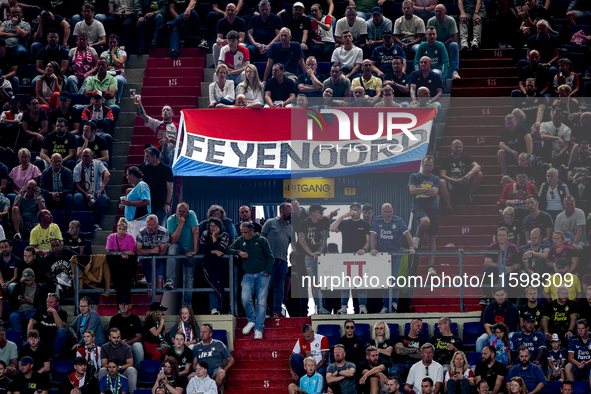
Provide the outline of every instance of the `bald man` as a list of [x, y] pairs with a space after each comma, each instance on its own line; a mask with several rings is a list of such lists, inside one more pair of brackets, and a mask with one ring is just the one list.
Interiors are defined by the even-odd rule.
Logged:
[[439, 99], [443, 93], [443, 82], [441, 77], [436, 73], [431, 70], [431, 59], [426, 56], [420, 57], [419, 69], [411, 73], [409, 80], [410, 88], [410, 95], [412, 100], [411, 104], [418, 104], [418, 89], [422, 87], [428, 88], [430, 97], [427, 101], [428, 104], [435, 102], [440, 106]]

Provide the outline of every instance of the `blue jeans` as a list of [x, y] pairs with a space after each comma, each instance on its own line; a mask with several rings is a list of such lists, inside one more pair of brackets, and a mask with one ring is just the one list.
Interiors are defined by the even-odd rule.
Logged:
[[184, 20], [184, 13], [179, 16], [168, 23], [172, 28], [170, 39], [170, 51], [178, 54], [180, 43], [180, 30], [181, 26], [192, 26], [196, 30], [199, 20], [198, 13], [194, 10], [192, 10], [189, 19], [186, 23]]
[[[223, 292], [221, 296], [218, 296], [218, 293], [214, 292], [210, 292], [209, 295], [209, 303], [210, 311], [214, 309], [215, 309], [219, 312], [221, 312], [223, 304]], [[185, 305], [184, 302], [183, 305]]]
[[20, 81], [18, 77], [16, 76], [15, 76], [10, 79], [10, 80], [12, 87], [14, 95], [19, 94], [20, 88]]
[[86, 86], [87, 82], [90, 77], [85, 78], [81, 83], [79, 79], [76, 75], [70, 75], [67, 79], [67, 89], [69, 93], [74, 94], [85, 94]]
[[153, 37], [151, 42], [151, 46], [156, 46], [158, 42], [160, 33], [159, 29], [165, 22], [163, 15], [159, 14], [154, 17], [155, 18], [147, 19], [144, 24], [137, 22], [136, 29], [138, 50], [145, 50], [145, 38], [146, 30], [153, 30], [154, 32]]
[[457, 382], [453, 379], [449, 379], [447, 382], [447, 393], [450, 394], [469, 394], [470, 392], [470, 384], [468, 379], [465, 378]]
[[[398, 279], [401, 264], [401, 260], [402, 256], [400, 255], [392, 255], [392, 276]], [[389, 309], [389, 292], [386, 287], [383, 291], [384, 298], [383, 299], [383, 306]], [[399, 289], [396, 285], [392, 289], [392, 302], [398, 303], [399, 293]]]
[[372, 14], [371, 12], [367, 12], [357, 11], [357, 17], [361, 18], [365, 21], [372, 19]]
[[[70, 20], [70, 24], [72, 31], [77, 23], [83, 20], [83, 19], [80, 14], [74, 14]], [[94, 19], [104, 24], [104, 23], [107, 18], [105, 14], [94, 14]]]
[[22, 334], [21, 320], [25, 319], [29, 320], [34, 315], [35, 311], [36, 310], [31, 310], [33, 311], [16, 311], [11, 313], [9, 319], [10, 324], [13, 330], [18, 332]]
[[41, 341], [40, 343], [45, 344], [53, 357], [60, 355], [62, 351], [66, 341], [67, 336], [67, 332], [65, 328], [59, 328], [56, 333], [55, 337], [52, 339], [51, 344], [47, 342]]
[[167, 216], [166, 211], [162, 210], [152, 210], [152, 213], [155, 214], [158, 218], [159, 224], [164, 227], [166, 228], [166, 224]]
[[[25, 62], [29, 56], [29, 52], [27, 50], [26, 46], [20, 45], [16, 45], [15, 47], [11, 47], [10, 50], [11, 53], [16, 56], [16, 58], [20, 61]], [[25, 63], [20, 63], [23, 64], [27, 64]]]
[[284, 295], [284, 290], [285, 278], [287, 274], [288, 270], [288, 265], [287, 261], [280, 259], [276, 258], [273, 265], [272, 275], [273, 281], [273, 314], [278, 314], [282, 312], [282, 306]]
[[34, 42], [31, 46], [30, 52], [31, 56], [31, 59], [36, 60], [37, 56], [37, 54], [39, 51], [41, 49], [46, 46], [43, 43], [39, 42]]
[[124, 87], [127, 83], [126, 77], [122, 75], [115, 75], [114, 77], [117, 81], [117, 92], [115, 97], [116, 103], [117, 104], [119, 104], [122, 96]]
[[[519, 60], [517, 67], [518, 74], [520, 74], [523, 67], [527, 66], [531, 66], [531, 64], [528, 60], [524, 59]], [[558, 68], [555, 66], [550, 66], [549, 69], [549, 73], [552, 75], [554, 75], [558, 73]]]
[[107, 210], [109, 200], [106, 194], [103, 194], [98, 198], [93, 207], [89, 207], [87, 203], [88, 202], [84, 200], [84, 196], [80, 193], [75, 193], [74, 198], [74, 207], [76, 211], [94, 211], [94, 223], [100, 225], [102, 218], [105, 214]]
[[[244, 309], [247, 316], [248, 322], [254, 322], [256, 331], [264, 332], [264, 323], [267, 305], [266, 304], [268, 291], [271, 278], [270, 276], [265, 276], [263, 271], [254, 274], [250, 273], [245, 273], [242, 282], [242, 291], [241, 296]], [[257, 297], [256, 314], [252, 299], [255, 292]]]
[[73, 196], [70, 194], [65, 195], [65, 199], [61, 199], [57, 202], [54, 202], [52, 197], [48, 193], [44, 193], [43, 196], [45, 200], [47, 209], [64, 209], [65, 207], [66, 221], [70, 216], [72, 211], [73, 205]]
[[[359, 306], [366, 306], [367, 304], [367, 290], [358, 290], [358, 294]], [[341, 305], [348, 305], [349, 297], [349, 290], [342, 290], [341, 293]]]
[[[166, 271], [166, 281], [171, 281], [174, 285], [176, 278], [176, 265], [178, 260], [182, 262], [184, 269], [184, 288], [192, 288], [194, 281], [194, 275], [196, 259], [192, 258], [187, 258], [183, 259], [169, 259], [167, 262]], [[170, 244], [167, 250], [167, 255], [171, 256], [174, 255], [183, 255], [190, 251], [185, 249], [180, 244]], [[183, 296], [183, 305], [190, 305], [192, 296], [192, 292], [185, 292]]]
[[455, 42], [450, 42], [447, 46], [450, 62], [451, 67], [448, 75], [447, 78], [451, 78], [451, 74], [455, 71], [459, 71], [459, 45]]
[[140, 362], [145, 360], [144, 359], [144, 348], [142, 342], [136, 342], [131, 345], [131, 348], [134, 360], [134, 368], [139, 369]]
[[[147, 285], [148, 284], [156, 285], [153, 281], [152, 270], [152, 259], [142, 260], [142, 271], [145, 277]], [[156, 259], [156, 278], [164, 278], [165, 276], [166, 265], [166, 261]]]
[[[299, 377], [306, 375], [306, 372], [303, 366], [304, 357], [300, 354], [292, 354], [292, 365], [294, 370]], [[327, 366], [325, 365], [316, 371], [318, 372], [318, 373], [324, 376], [326, 373]]]
[[389, 376], [396, 376], [400, 378], [401, 380], [405, 381], [411, 368], [414, 363], [415, 362], [405, 361], [401, 361], [403, 362], [399, 362], [392, 366], [389, 370]]

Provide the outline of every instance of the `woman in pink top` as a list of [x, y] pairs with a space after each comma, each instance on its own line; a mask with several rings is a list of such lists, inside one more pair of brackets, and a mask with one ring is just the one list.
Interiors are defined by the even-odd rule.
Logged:
[[20, 165], [12, 169], [9, 176], [12, 180], [12, 193], [18, 194], [22, 188], [26, 187], [27, 183], [32, 179], [36, 181], [38, 186], [40, 185], [40, 180], [41, 172], [38, 167], [31, 164], [31, 154], [29, 150], [25, 148], [18, 150], [18, 154]]
[[106, 248], [108, 263], [112, 273], [118, 272], [116, 275], [111, 275], [112, 280], [117, 293], [117, 303], [123, 297], [127, 297], [131, 300], [131, 290], [136, 275], [138, 266], [137, 261], [137, 256], [135, 252], [135, 239], [131, 234], [127, 233], [128, 223], [125, 218], [121, 218], [117, 224], [117, 232], [108, 236]]

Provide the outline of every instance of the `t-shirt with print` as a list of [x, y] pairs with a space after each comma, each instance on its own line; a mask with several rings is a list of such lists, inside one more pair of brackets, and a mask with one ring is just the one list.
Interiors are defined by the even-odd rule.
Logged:
[[508, 242], [517, 245], [517, 236], [522, 234], [523, 230], [521, 222], [517, 219], [513, 219], [512, 223], [508, 224], [505, 220], [501, 220], [497, 226], [497, 228], [503, 227], [507, 228], [508, 232]]
[[585, 343], [579, 335], [574, 335], [569, 339], [568, 346], [568, 352], [573, 354], [575, 360], [586, 363], [591, 360], [591, 339], [587, 337], [587, 341]]
[[[546, 341], [545, 336], [543, 332], [538, 330], [531, 333], [527, 334], [523, 331], [519, 331], [515, 332], [511, 338], [511, 341], [513, 345], [512, 350], [519, 349], [521, 345], [525, 345], [530, 351], [531, 360], [535, 360], [537, 357], [540, 349], [546, 348]], [[522, 310], [520, 309], [520, 315]]]
[[21, 394], [34, 394], [38, 390], [50, 391], [49, 390], [51, 387], [46, 378], [41, 374], [39, 372], [33, 371], [31, 378], [26, 378], [24, 374], [20, 373], [14, 376], [12, 384], [9, 389], [9, 391], [13, 392], [18, 392]]
[[550, 347], [548, 351], [547, 356], [548, 363], [553, 365], [555, 369], [559, 370], [566, 365], [564, 362], [567, 361], [567, 353], [565, 349], [560, 346], [558, 350], [554, 350]]
[[61, 285], [65, 291], [73, 287], [73, 273], [70, 261], [73, 256], [78, 256], [75, 252], [67, 249], [63, 249], [61, 255], [57, 256], [53, 253], [49, 253], [44, 259], [43, 264], [46, 272], [51, 274], [51, 276], [57, 278], [57, 283]]
[[[410, 175], [408, 186], [414, 185], [416, 188], [421, 189], [440, 188], [440, 178], [432, 174], [428, 176], [426, 176], [421, 173], [414, 173]], [[422, 194], [416, 194], [412, 196], [412, 210], [419, 209], [438, 209], [437, 197], [433, 197]]]
[[[95, 135], [95, 138], [93, 142], [88, 141], [87, 148], [91, 150], [93, 154], [93, 159], [98, 159], [102, 157], [102, 152], [108, 150], [107, 145], [105, 141], [101, 136]], [[84, 143], [83, 137], [78, 140], [78, 147], [83, 147]]]
[[42, 250], [51, 250], [51, 242], [55, 239], [63, 240], [61, 231], [58, 225], [52, 222], [47, 229], [43, 229], [40, 225], [36, 226], [31, 232], [30, 237], [30, 245], [35, 245], [37, 249]]
[[[39, 332], [41, 341], [52, 343], [50, 342], [54, 339], [58, 329], [56, 325], [54, 317], [52, 313], [47, 313], [47, 306], [40, 306], [35, 312], [31, 319], [35, 324], [35, 329]], [[65, 323], [68, 317], [67, 312], [58, 308], [57, 311], [59, 318]]]
[[535, 328], [536, 330], [540, 329], [541, 325], [542, 313], [545, 307], [545, 305], [541, 303], [538, 302], [535, 307], [531, 307], [530, 308], [528, 304], [522, 306], [519, 310], [519, 316], [520, 318], [524, 318], [526, 314], [531, 314], [535, 317], [536, 321], [535, 324]]
[[52, 154], [58, 153], [64, 158], [68, 156], [70, 149], [76, 150], [76, 139], [72, 133], [67, 132], [61, 137], [55, 132], [53, 132], [48, 134], [44, 141], [42, 148], [48, 151], [48, 155], [51, 159]]
[[307, 245], [311, 252], [316, 252], [319, 250], [323, 236], [323, 232], [329, 230], [329, 226], [330, 222], [327, 217], [323, 217], [318, 221], [314, 223], [310, 217], [301, 222], [298, 230], [298, 234], [303, 233], [304, 238]]
[[12, 384], [12, 380], [9, 378], [5, 376], [3, 377], [5, 378], [0, 379], [0, 394], [7, 394], [9, 391], [10, 387]]
[[385, 73], [392, 73], [392, 61], [395, 56], [400, 56], [404, 61], [406, 58], [405, 52], [402, 46], [394, 42], [391, 48], [386, 48], [385, 45], [380, 45], [375, 48], [372, 52], [370, 59], [376, 66], [381, 71]]
[[183, 350], [179, 353], [176, 352], [176, 348], [174, 346], [168, 348], [166, 352], [166, 357], [170, 357], [176, 360], [180, 370], [183, 370], [187, 364], [192, 364], [193, 358], [193, 352], [187, 346], [183, 346]]
[[559, 303], [558, 300], [553, 300], [547, 304], [542, 314], [550, 319], [548, 323], [548, 332], [555, 333], [560, 337], [564, 335], [568, 331], [571, 319], [570, 316], [574, 314], [578, 316], [578, 310], [576, 302], [571, 300], [566, 301], [564, 304]]
[[475, 163], [472, 157], [468, 155], [462, 154], [457, 158], [450, 154], [444, 157], [440, 160], [439, 165], [441, 169], [446, 171], [446, 176], [447, 176], [453, 179], [460, 179], [464, 176], [470, 172], [472, 163]]
[[165, 244], [170, 243], [170, 236], [168, 231], [162, 226], [158, 226], [158, 231], [154, 234], [150, 234], [145, 226], [143, 229], [142, 227], [136, 237], [136, 242], [143, 246], [144, 249], [148, 249]]
[[403, 250], [403, 238], [405, 233], [409, 231], [406, 225], [400, 217], [394, 215], [390, 221], [386, 221], [382, 215], [375, 217], [371, 226], [370, 232], [376, 234], [376, 249], [380, 252], [399, 252]]
[[435, 349], [434, 360], [443, 365], [446, 364], [450, 364], [451, 360], [453, 356], [454, 352], [447, 349], [447, 345], [454, 345], [459, 351], [463, 350], [463, 343], [461, 339], [453, 334], [448, 336], [439, 334], [431, 338], [430, 343], [434, 345]]
[[[558, 136], [565, 143], [570, 141], [571, 135], [571, 129], [563, 123], [558, 127], [555, 126], [553, 122], [542, 122], [540, 126], [540, 133], [543, 132], [550, 136]], [[552, 151], [556, 154], [561, 151], [560, 143], [556, 140], [551, 140], [552, 147]], [[546, 139], [543, 144], [550, 143]]]
[[229, 45], [226, 45], [221, 48], [219, 59], [218, 60], [223, 62], [229, 69], [233, 70], [237, 70], [244, 67], [244, 63], [247, 61], [250, 61], [248, 49], [238, 45], [236, 53], [232, 53]]
[[329, 352], [330, 348], [328, 340], [325, 336], [315, 333], [313, 341], [309, 342], [302, 337], [298, 339], [293, 349], [292, 354], [299, 354], [305, 358], [309, 356], [313, 357], [316, 361], [317, 365], [322, 359], [322, 352], [324, 351]]
[[[421, 346], [427, 342], [418, 337], [416, 338], [412, 338], [406, 334], [405, 336], [397, 340], [396, 344], [401, 343], [404, 348], [420, 350]], [[393, 354], [394, 362], [410, 362], [414, 363], [419, 362], [420, 358], [411, 357], [411, 355], [397, 355], [394, 351]]]
[[565, 211], [561, 213], [557, 216], [554, 227], [554, 231], [562, 231], [567, 239], [572, 245], [575, 239], [577, 231], [577, 226], [582, 225], [583, 227], [583, 231], [579, 243], [586, 244], [586, 227], [585, 215], [583, 211], [579, 208], [575, 208], [574, 214], [567, 218]]
[[208, 363], [209, 368], [207, 373], [211, 376], [213, 372], [216, 368], [223, 367], [223, 361], [231, 356], [231, 354], [224, 343], [216, 339], [212, 339], [210, 345], [205, 345], [202, 341], [196, 344], [193, 349], [193, 357], [197, 358], [198, 362], [204, 361]]

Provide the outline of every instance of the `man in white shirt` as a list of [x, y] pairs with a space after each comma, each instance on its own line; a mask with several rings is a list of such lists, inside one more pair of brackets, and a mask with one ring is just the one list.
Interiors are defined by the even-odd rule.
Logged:
[[73, 36], [77, 36], [82, 32], [86, 33], [88, 40], [88, 46], [94, 48], [98, 53], [102, 53], [107, 44], [106, 37], [106, 33], [103, 24], [94, 18], [94, 6], [91, 4], [83, 4], [81, 15], [85, 19], [75, 24]]
[[563, 203], [565, 210], [557, 216], [554, 227], [554, 231], [562, 231], [570, 244], [579, 251], [586, 245], [586, 231], [585, 226], [586, 224], [584, 211], [576, 207], [574, 196], [565, 196]]
[[359, 75], [359, 73], [363, 59], [363, 51], [354, 45], [352, 32], [348, 30], [343, 30], [342, 35], [343, 45], [335, 49], [331, 58], [331, 64], [337, 63], [341, 66], [341, 70], [345, 77], [351, 79]]
[[544, 141], [542, 153], [542, 161], [549, 164], [552, 163], [554, 168], [560, 168], [560, 165], [567, 165], [572, 145], [570, 144], [571, 134], [571, 129], [563, 123], [563, 111], [560, 107], [553, 110], [552, 117], [552, 121], [540, 123], [540, 138]]
[[422, 393], [422, 383], [424, 378], [428, 377], [435, 380], [435, 391], [440, 392], [443, 385], [443, 369], [440, 363], [433, 360], [434, 352], [434, 346], [430, 343], [426, 343], [420, 347], [422, 348], [420, 352], [422, 360], [412, 366], [409, 372], [404, 390], [407, 394], [412, 390], [416, 393]]
[[210, 394], [217, 394], [218, 390], [217, 386], [214, 380], [209, 377], [207, 372], [209, 368], [209, 366], [207, 362], [202, 361], [202, 362], [197, 363], [196, 370], [196, 376], [192, 378], [189, 382], [187, 386], [187, 391], [185, 391], [189, 394], [195, 393]]
[[357, 16], [356, 6], [350, 4], [346, 9], [345, 16], [337, 21], [335, 28], [335, 35], [337, 46], [338, 47], [345, 44], [343, 34], [347, 31], [351, 32], [354, 42], [353, 40], [354, 45], [364, 49], [368, 33], [367, 30], [367, 25], [364, 19]]

